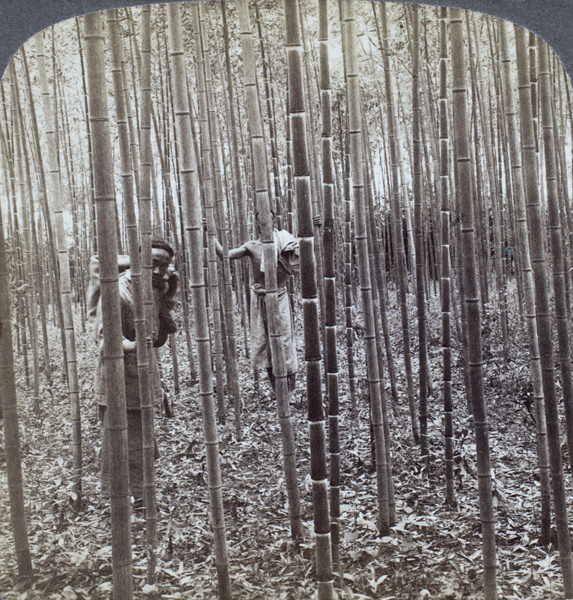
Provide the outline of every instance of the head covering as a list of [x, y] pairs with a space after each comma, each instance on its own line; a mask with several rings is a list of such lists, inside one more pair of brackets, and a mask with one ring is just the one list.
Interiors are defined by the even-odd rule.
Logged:
[[171, 258], [173, 258], [175, 253], [173, 248], [170, 243], [163, 238], [159, 236], [153, 236], [151, 242], [151, 247], [164, 250], [170, 254]]

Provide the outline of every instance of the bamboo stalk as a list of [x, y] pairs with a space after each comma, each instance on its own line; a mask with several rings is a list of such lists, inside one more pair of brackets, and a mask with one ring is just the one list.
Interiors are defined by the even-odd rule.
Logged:
[[422, 186], [421, 141], [421, 121], [419, 59], [419, 22], [418, 7], [414, 6], [412, 10], [412, 94], [413, 104], [412, 108], [413, 118], [413, 190], [415, 209], [416, 272], [419, 350], [419, 394], [420, 448], [422, 457], [429, 458], [428, 439], [428, 374], [426, 302], [424, 285], [425, 277], [425, 260], [423, 244]]
[[456, 188], [462, 214], [461, 247], [463, 264], [464, 296], [468, 317], [468, 337], [471, 342], [468, 351], [470, 382], [468, 393], [472, 400], [473, 417], [476, 440], [478, 483], [480, 502], [480, 516], [482, 532], [484, 576], [484, 592], [487, 600], [497, 599], [496, 578], [496, 554], [489, 445], [487, 415], [483, 386], [481, 331], [481, 319], [475, 257], [475, 244], [474, 215], [469, 156], [469, 139], [467, 99], [466, 64], [461, 13], [459, 9], [450, 9], [453, 102], [454, 120], [456, 124], [454, 137], [455, 159], [458, 172], [458, 184]]
[[[31, 219], [29, 205], [33, 204], [33, 193], [30, 169], [30, 161], [25, 136], [24, 123], [18, 89], [15, 85], [15, 95], [13, 99], [18, 108], [18, 114], [17, 123], [20, 130], [18, 137], [21, 146], [16, 152], [22, 156], [19, 162], [20, 168], [19, 178], [21, 183], [20, 188], [20, 202], [22, 218], [22, 227], [24, 242], [24, 266], [28, 288], [26, 293], [28, 320], [33, 366], [33, 399], [35, 408], [40, 406], [40, 381], [38, 347], [37, 315], [38, 309], [36, 291], [36, 281], [34, 269], [33, 246], [31, 232]], [[16, 83], [16, 75], [14, 67], [14, 60], [10, 66], [11, 76], [11, 82]]]
[[[36, 158], [37, 162], [37, 171], [39, 176], [40, 182], [41, 205], [44, 217], [44, 223], [47, 228], [50, 264], [53, 270], [56, 271], [57, 258], [52, 225], [51, 212], [47, 200], [47, 184], [45, 174], [44, 163], [42, 156], [35, 105], [32, 98], [32, 93], [31, 80], [24, 47], [21, 50], [26, 78], [26, 89], [27, 97], [31, 119]], [[60, 324], [63, 324], [63, 320], [59, 278], [56, 277], [52, 279], [52, 283], [57, 291], [55, 303], [60, 319]], [[62, 325], [61, 330], [61, 336], [64, 358], [67, 357], [66, 341], [64, 329]], [[51, 363], [46, 356], [48, 381], [51, 383], [52, 379]], [[47, 340], [47, 333], [44, 339]]]
[[58, 151], [57, 130], [48, 87], [43, 44], [43, 32], [35, 36], [37, 58], [43, 101], [44, 123], [49, 147], [48, 162], [51, 176], [49, 188], [54, 209], [54, 218], [57, 232], [56, 239], [58, 255], [60, 289], [66, 342], [68, 383], [71, 411], [71, 426], [74, 492], [77, 496], [77, 500], [81, 499], [82, 475], [82, 446], [80, 400], [72, 304], [69, 259], [67, 248], [63, 209], [62, 187], [58, 162]]
[[334, 597], [332, 566], [331, 531], [328, 501], [328, 487], [325, 444], [324, 419], [320, 365], [321, 358], [317, 276], [314, 241], [313, 204], [311, 192], [311, 176], [307, 137], [307, 127], [303, 75], [303, 61], [299, 6], [297, 2], [284, 1], [287, 67], [288, 74], [290, 122], [293, 146], [294, 186], [297, 205], [297, 226], [300, 248], [301, 291], [303, 306], [306, 373], [312, 489], [313, 498], [316, 566], [316, 575], [318, 582], [318, 598], [326, 600]]
[[222, 323], [222, 312], [219, 291], [219, 276], [215, 240], [216, 233], [215, 212], [215, 186], [213, 170], [212, 140], [209, 122], [207, 99], [205, 64], [199, 16], [198, 4], [194, 4], [191, 8], [195, 38], [195, 60], [197, 68], [197, 99], [201, 146], [201, 157], [200, 161], [203, 178], [203, 200], [207, 223], [207, 250], [209, 274], [210, 297], [213, 320], [215, 361], [218, 409], [218, 415], [221, 423], [226, 423], [225, 388], [224, 383]]
[[12, 332], [11, 301], [9, 294], [9, 275], [7, 261], [2, 212], [0, 209], [0, 389], [1, 411], [4, 435], [4, 443], [12, 528], [19, 575], [24, 578], [32, 578], [33, 571], [26, 520], [22, 472], [16, 385], [14, 367], [14, 354]]
[[260, 108], [258, 100], [254, 50], [247, 0], [238, 0], [238, 12], [243, 58], [243, 75], [247, 105], [247, 113], [251, 139], [255, 193], [255, 213], [259, 227], [265, 262], [265, 298], [268, 321], [272, 368], [275, 379], [275, 388], [278, 415], [280, 420], [286, 483], [289, 502], [289, 511], [291, 535], [295, 540], [302, 539], [302, 524], [295, 455], [294, 436], [290, 412], [285, 351], [280, 338], [281, 328], [279, 314], [275, 250], [272, 229], [265, 149]]
[[[346, 343], [346, 352], [351, 413], [352, 417], [356, 416], [357, 409], [356, 404], [356, 394], [357, 380], [354, 359], [353, 297], [352, 292], [353, 285], [352, 276], [352, 231], [350, 161], [350, 147], [348, 141], [348, 127], [343, 135], [342, 101], [339, 101], [339, 124], [342, 168], [344, 181], [343, 188], [344, 226], [343, 240], [344, 250], [344, 275], [343, 279], [344, 283], [343, 294], [344, 292]], [[341, 35], [343, 55], [343, 62], [346, 62], [345, 54], [346, 50], [345, 38], [346, 34], [342, 12], [342, 5], [339, 1], [339, 18], [341, 29]]]
[[[203, 7], [199, 4], [199, 12], [205, 81], [209, 131], [212, 149], [211, 158], [213, 165], [215, 204], [214, 217], [224, 249], [229, 247], [229, 237], [225, 212], [222, 182], [221, 163], [219, 159], [219, 151], [217, 131], [217, 119], [210, 63], [208, 59], [210, 52], [207, 35], [205, 31], [204, 14]], [[236, 343], [236, 332], [234, 318], [230, 261], [223, 259], [221, 298], [224, 310], [221, 315], [222, 324], [225, 331], [223, 338], [227, 349], [224, 355], [226, 359], [227, 383], [234, 408], [235, 426], [235, 433], [237, 440], [241, 440], [241, 406], [239, 372]]]
[[[411, 361], [410, 336], [408, 323], [406, 265], [404, 243], [402, 232], [402, 222], [400, 194], [400, 165], [403, 161], [396, 126], [397, 118], [394, 99], [394, 86], [390, 68], [389, 51], [387, 47], [388, 34], [386, 10], [384, 3], [380, 6], [381, 22], [381, 28], [377, 26], [380, 45], [382, 50], [385, 73], [385, 85], [388, 116], [388, 133], [390, 140], [390, 145], [392, 169], [392, 206], [393, 230], [393, 241], [395, 252], [398, 292], [397, 290], [401, 313], [404, 358], [409, 408], [412, 425], [412, 432], [415, 443], [419, 443], [420, 439], [419, 423], [416, 411], [416, 402], [414, 394]], [[377, 12], [374, 8], [374, 14], [378, 25]]]
[[[569, 447], [573, 448], [573, 386], [571, 370], [571, 360], [563, 256], [562, 238], [564, 234], [561, 229], [558, 185], [557, 178], [557, 162], [552, 105], [552, 92], [550, 78], [548, 48], [546, 44], [538, 39], [539, 82], [540, 102], [547, 195], [548, 226], [550, 234], [550, 242], [553, 266], [552, 270], [555, 308], [556, 315], [563, 404], [565, 409], [567, 438]], [[570, 463], [573, 464], [573, 456], [570, 455]]]
[[215, 541], [215, 555], [218, 577], [219, 596], [224, 600], [232, 598], [228, 561], [219, 454], [219, 445], [214, 406], [211, 359], [211, 348], [205, 298], [205, 286], [202, 254], [202, 213], [200, 199], [198, 193], [198, 176], [191, 129], [191, 116], [186, 82], [180, 4], [173, 3], [168, 5], [169, 56], [173, 77], [173, 100], [178, 141], [182, 198], [184, 205], [184, 216], [189, 255], [191, 259], [190, 272], [194, 317], [194, 331], [199, 362], [199, 381], [207, 459], [208, 483], [210, 499], [211, 519]]
[[538, 462], [540, 475], [541, 511], [541, 528], [540, 539], [541, 543], [547, 544], [550, 538], [551, 516], [550, 485], [548, 449], [541, 367], [535, 310], [534, 285], [526, 215], [526, 202], [524, 186], [524, 176], [520, 151], [519, 125], [517, 119], [516, 106], [511, 79], [509, 52], [506, 27], [505, 23], [500, 23], [500, 47], [502, 64], [503, 88], [505, 102], [511, 164], [515, 194], [516, 210], [518, 264], [522, 273], [530, 357], [530, 365], [535, 406]]
[[536, 319], [537, 323], [548, 439], [549, 457], [556, 525], [561, 565], [563, 575], [565, 594], [569, 596], [573, 595], [573, 569], [563, 475], [556, 390], [553, 361], [552, 325], [550, 316], [542, 219], [538, 185], [535, 126], [530, 79], [531, 64], [528, 64], [524, 29], [514, 26], [518, 72], [519, 103], [522, 155], [528, 227], [530, 232], [530, 246], [535, 286]]
[[111, 453], [114, 459], [111, 463], [111, 520], [113, 583], [113, 600], [131, 600], [133, 593], [129, 487], [127, 436], [127, 423], [123, 355], [123, 343], [118, 281], [118, 251], [115, 222], [116, 212], [112, 152], [107, 101], [107, 86], [105, 74], [104, 42], [101, 12], [84, 16], [84, 37], [86, 44], [86, 67], [88, 87], [89, 109], [94, 155], [94, 189], [96, 208], [100, 273], [103, 338], [103, 353], [107, 402], [107, 414]]
[[374, 312], [370, 268], [368, 257], [368, 240], [362, 162], [363, 164], [362, 119], [360, 97], [360, 83], [356, 52], [356, 41], [354, 7], [354, 1], [347, 1], [343, 6], [345, 27], [348, 116], [348, 126], [350, 142], [350, 162], [353, 188], [355, 239], [357, 248], [362, 305], [365, 325], [365, 338], [368, 380], [376, 454], [377, 492], [380, 534], [389, 535], [390, 520], [388, 501], [388, 476], [386, 454], [386, 441], [383, 420], [381, 394], [381, 382], [375, 337]]
[[338, 364], [336, 342], [336, 267], [335, 263], [336, 249], [334, 208], [336, 201], [334, 179], [334, 167], [332, 153], [332, 119], [328, 13], [328, 0], [319, 0], [320, 86], [322, 134], [322, 182], [324, 206], [324, 262], [325, 322], [325, 356], [329, 410], [328, 420], [330, 471], [329, 475], [330, 491], [330, 510], [332, 557], [332, 570], [342, 576], [340, 561], [340, 462], [341, 458], [339, 434], [339, 401]]
[[147, 324], [145, 320], [138, 230], [135, 209], [133, 173], [131, 167], [130, 145], [127, 124], [127, 116], [122, 73], [122, 62], [123, 52], [118, 25], [118, 15], [116, 9], [106, 12], [108, 30], [110, 39], [111, 61], [111, 70], [113, 82], [117, 124], [120, 144], [121, 173], [129, 254], [134, 309], [134, 322], [136, 334], [136, 344], [139, 400], [142, 414], [143, 460], [143, 479], [148, 557], [148, 583], [153, 584], [156, 578], [155, 572], [157, 536], [157, 512], [155, 492], [154, 462], [155, 458], [155, 438], [153, 432], [153, 421], [151, 420], [151, 432], [144, 416], [150, 412], [153, 418], [153, 404], [151, 390]]
[[447, 9], [442, 7], [440, 11], [440, 79], [439, 105], [440, 167], [441, 219], [441, 284], [442, 338], [443, 387], [444, 423], [446, 475], [446, 501], [452, 507], [456, 506], [453, 470], [454, 462], [453, 447], [454, 443], [453, 432], [452, 374], [451, 367], [451, 277], [450, 236], [449, 142], [447, 89], [448, 81]]

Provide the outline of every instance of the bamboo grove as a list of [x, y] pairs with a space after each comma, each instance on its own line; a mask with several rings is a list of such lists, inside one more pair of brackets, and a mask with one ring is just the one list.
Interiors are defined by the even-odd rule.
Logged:
[[[147, 584], [156, 585], [161, 516], [156, 497], [152, 388], [151, 238], [160, 234], [174, 246], [181, 279], [178, 297], [182, 337], [171, 334], [163, 360], [171, 361], [175, 394], [187, 387], [201, 407], [213, 552], [220, 598], [238, 597], [232, 588], [237, 555], [225, 518], [226, 483], [221, 432], [230, 431], [238, 443], [243, 438], [244, 382], [239, 361], [248, 354], [251, 273], [245, 261], [230, 261], [229, 251], [250, 239], [262, 241], [270, 349], [292, 544], [305, 544], [301, 483], [308, 472], [311, 490], [313, 562], [319, 600], [334, 598], [344, 579], [344, 443], [360, 414], [368, 418], [378, 534], [386, 540], [400, 520], [400, 490], [395, 484], [395, 422], [407, 423], [409, 452], [419, 454], [425, 481], [453, 513], [459, 508], [455, 480], [456, 422], [468, 422], [475, 440], [476, 486], [483, 553], [481, 593], [488, 600], [496, 598], [503, 581], [496, 558], [495, 454], [489, 441], [486, 337], [496, 338], [505, 361], [520, 344], [527, 348], [529, 371], [520, 375], [530, 384], [537, 450], [539, 540], [548, 545], [555, 525], [564, 596], [573, 597], [573, 575], [567, 493], [573, 460], [573, 389], [569, 335], [573, 305], [572, 108], [570, 83], [558, 60], [543, 42], [519, 28], [481, 15], [454, 10], [351, 0], [241, 0], [147, 6], [88, 15], [39, 33], [18, 51], [1, 83], [0, 392], [11, 515], [19, 575], [31, 578], [35, 558], [28, 542], [26, 511], [28, 489], [19, 437], [18, 406], [29, 402], [37, 414], [50, 410], [47, 398], [55, 377], [66, 383], [72, 472], [70, 503], [81, 512], [83, 499], [82, 422], [91, 409], [91, 381], [78, 363], [76, 340], [89, 334], [87, 283], [91, 255], [99, 255], [104, 338], [103, 349], [113, 462], [110, 512], [114, 599], [129, 600], [134, 592], [122, 344], [117, 255], [129, 253], [133, 278], [143, 431]], [[297, 456], [285, 354], [281, 338], [273, 228], [290, 230], [299, 240], [300, 270], [288, 281], [302, 362], [297, 389], [307, 408], [309, 451]], [[47, 329], [59, 330], [57, 348]], [[570, 450], [564, 465], [562, 434]], [[53, 369], [60, 352], [66, 368]], [[259, 385], [259, 372], [247, 374]]]

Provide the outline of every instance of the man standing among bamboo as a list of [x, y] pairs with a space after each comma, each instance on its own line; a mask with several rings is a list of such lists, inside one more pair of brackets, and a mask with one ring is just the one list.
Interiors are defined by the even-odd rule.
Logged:
[[[253, 283], [251, 287], [250, 332], [251, 360], [254, 370], [266, 368], [273, 388], [275, 381], [272, 366], [268, 323], [265, 296], [265, 270], [262, 241], [258, 239], [248, 241], [236, 248], [229, 250], [229, 259], [249, 257], [251, 262]], [[297, 360], [293, 317], [290, 299], [287, 290], [287, 284], [290, 276], [298, 266], [298, 240], [287, 230], [274, 230], [274, 240], [277, 263], [277, 285], [280, 322], [281, 326], [281, 341], [284, 347], [289, 391], [294, 391], [296, 382]], [[223, 249], [220, 243], [216, 241], [218, 257], [223, 258]]]
[[[119, 277], [119, 287], [123, 341], [128, 433], [129, 475], [130, 494], [138, 500], [143, 499], [143, 454], [142, 421], [135, 335], [134, 304], [129, 256], [122, 255], [118, 257]], [[176, 325], [171, 312], [175, 304], [174, 297], [178, 287], [179, 276], [172, 263], [174, 251], [170, 244], [161, 238], [155, 236], [152, 240], [152, 278], [154, 347], [159, 347], [165, 344], [169, 334], [176, 332]], [[99, 299], [99, 262], [97, 256], [91, 258], [90, 271], [90, 285], [88, 293], [89, 313], [94, 320], [95, 340], [100, 343], [94, 390], [99, 409], [99, 416], [103, 426], [103, 438], [101, 459], [102, 475], [102, 493], [107, 496], [110, 492], [110, 452], [106, 421], [106, 401], [102, 349], [101, 303]], [[150, 352], [150, 369], [153, 374], [151, 392], [156, 400], [160, 401], [163, 393], [154, 352]]]

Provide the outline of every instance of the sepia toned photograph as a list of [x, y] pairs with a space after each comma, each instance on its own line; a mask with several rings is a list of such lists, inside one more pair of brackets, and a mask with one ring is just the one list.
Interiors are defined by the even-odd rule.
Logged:
[[547, 599], [573, 597], [573, 562], [569, 526], [573, 504], [573, 389], [570, 342], [573, 301], [573, 124], [572, 91], [565, 67], [544, 40], [507, 20], [455, 8], [360, 0], [212, 0], [115, 8], [62, 21], [34, 35], [15, 53], [0, 86], [0, 600], [307, 600]]

